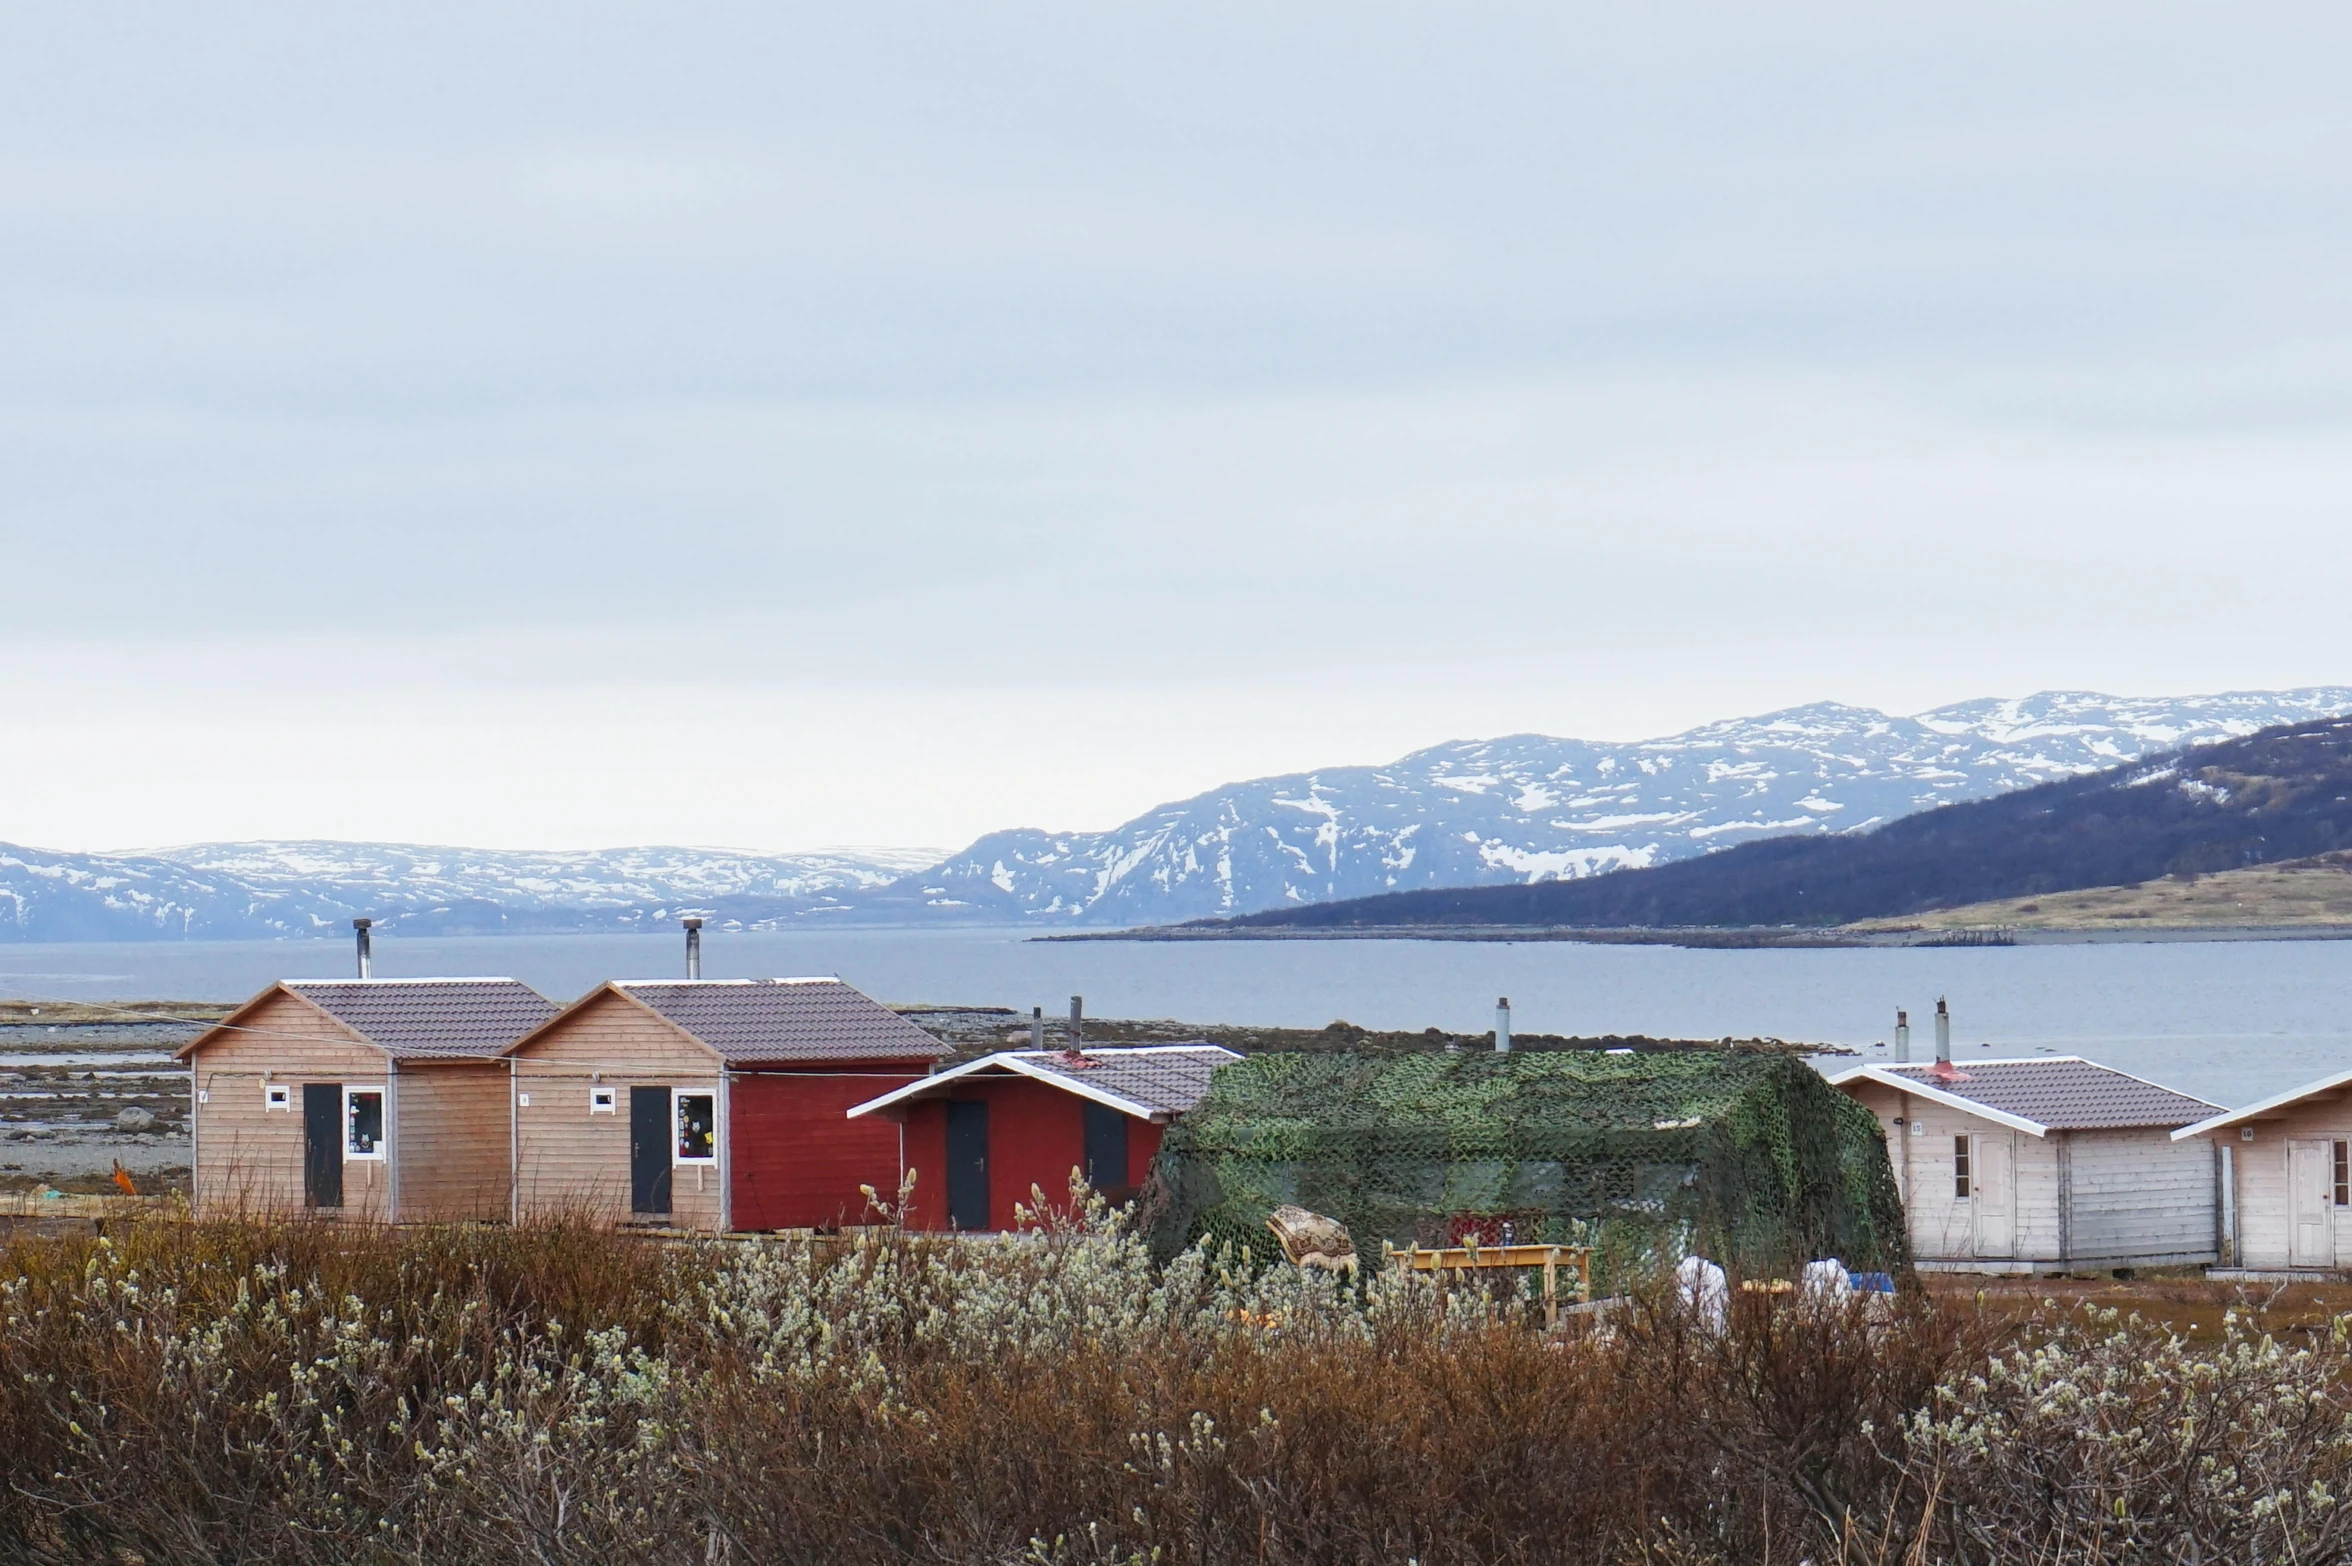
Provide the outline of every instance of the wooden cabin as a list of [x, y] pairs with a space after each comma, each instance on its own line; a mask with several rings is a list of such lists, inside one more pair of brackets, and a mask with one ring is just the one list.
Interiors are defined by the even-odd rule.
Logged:
[[1146, 1180], [1165, 1127], [1204, 1096], [1216, 1067], [1242, 1057], [1213, 1043], [998, 1053], [899, 1087], [848, 1110], [852, 1121], [896, 1122], [905, 1168], [917, 1176], [904, 1221], [910, 1229], [1012, 1230], [1016, 1205], [1032, 1206], [1040, 1193], [1050, 1207], [1067, 1207], [1071, 1174], [1079, 1171], [1094, 1189], [1115, 1201], [1127, 1201]]
[[201, 1215], [301, 1213], [387, 1221], [504, 1218], [510, 1209], [511, 1144], [504, 1049], [556, 1012], [554, 1004], [512, 978], [370, 979], [342, 981], [283, 981], [260, 993], [178, 1052], [192, 1070], [193, 1202]]
[[846, 1117], [850, 1107], [924, 1076], [945, 1052], [935, 1037], [836, 978], [613, 982], [592, 991], [513, 1044], [506, 1057], [513, 1073], [517, 1213], [580, 1214], [602, 1221], [727, 1232], [835, 1226], [870, 1221], [863, 1185], [886, 1195], [896, 1186], [900, 1153], [895, 1127]]
[[2174, 1133], [2175, 1140], [2215, 1161], [2219, 1172], [2223, 1262], [2235, 1268], [2269, 1272], [2332, 1272], [2352, 1268], [2352, 1072], [2344, 1072], [2186, 1126]]
[[1860, 1066], [1830, 1080], [1870, 1108], [1881, 1122], [1905, 1211], [1914, 1263], [1922, 1269], [2010, 1274], [2208, 1263], [2217, 1257], [2216, 1178], [2211, 1151], [2175, 1140], [2173, 1131], [2213, 1113], [2219, 1107], [2076, 1056]]

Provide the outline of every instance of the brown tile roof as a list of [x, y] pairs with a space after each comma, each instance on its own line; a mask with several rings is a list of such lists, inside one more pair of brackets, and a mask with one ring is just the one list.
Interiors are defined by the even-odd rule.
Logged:
[[336, 981], [285, 981], [283, 988], [316, 1006], [398, 1060], [493, 1058], [518, 1038], [556, 1013], [557, 1006], [525, 985], [508, 977], [477, 979], [383, 979]]
[[2049, 1130], [2071, 1130], [2176, 1127], [2198, 1121], [2220, 1111], [2221, 1107], [2079, 1057], [2048, 1057], [2037, 1059], [1957, 1062], [1957, 1080], [1942, 1079], [1933, 1064], [1873, 1066], [1848, 1076], [1868, 1075], [1917, 1085], [2031, 1121]]
[[1242, 1057], [1229, 1049], [1204, 1041], [1194, 1043], [1088, 1049], [1078, 1059], [1062, 1051], [1001, 1051], [907, 1085], [848, 1111], [853, 1117], [909, 1100], [949, 1092], [961, 1080], [977, 1077], [1027, 1076], [1144, 1118], [1166, 1122], [1193, 1108], [1206, 1093], [1215, 1068]]
[[1222, 1047], [1204, 1041], [1191, 1044], [1090, 1050], [1075, 1058], [1063, 1051], [1017, 1052], [1017, 1058], [1042, 1078], [1070, 1085], [1089, 1087], [1123, 1098], [1157, 1115], [1175, 1116], [1191, 1110], [1207, 1092], [1215, 1067], [1239, 1057]]
[[642, 1003], [716, 1052], [730, 1065], [888, 1059], [934, 1061], [946, 1052], [939, 1039], [839, 979], [618, 981], [611, 987]]

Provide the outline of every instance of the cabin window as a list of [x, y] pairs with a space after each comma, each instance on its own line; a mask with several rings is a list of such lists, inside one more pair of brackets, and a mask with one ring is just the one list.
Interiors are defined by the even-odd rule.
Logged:
[[617, 1090], [612, 1087], [599, 1086], [591, 1088], [590, 1113], [617, 1114]]
[[2352, 1142], [2338, 1140], [2333, 1143], [2333, 1204], [2338, 1207], [2352, 1206]]
[[1955, 1200], [1968, 1200], [1971, 1196], [1971, 1160], [1970, 1137], [1966, 1135], [1955, 1135], [1954, 1140]]
[[265, 1084], [265, 1111], [290, 1111], [291, 1099], [291, 1085], [281, 1084]]
[[346, 1087], [344, 1097], [346, 1135], [345, 1156], [347, 1160], [384, 1158], [385, 1096], [382, 1087]]
[[678, 1091], [673, 1094], [675, 1126], [675, 1162], [681, 1164], [716, 1164], [715, 1124], [715, 1095], [711, 1093]]

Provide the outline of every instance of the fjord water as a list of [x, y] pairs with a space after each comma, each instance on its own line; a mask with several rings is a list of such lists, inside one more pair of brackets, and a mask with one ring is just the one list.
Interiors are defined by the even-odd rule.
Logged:
[[[2248, 941], [1977, 948], [1715, 951], [1571, 944], [1381, 940], [1160, 943], [1038, 943], [1015, 931], [825, 930], [706, 935], [708, 977], [835, 974], [888, 1001], [1043, 1007], [1057, 1015], [1080, 993], [1091, 1015], [1315, 1027], [1340, 1018], [1375, 1028], [1489, 1029], [1495, 997], [1509, 995], [1519, 1033], [1632, 1034], [1700, 1038], [1768, 1036], [1854, 1048], [1883, 1061], [1896, 1007], [1912, 1011], [1915, 1054], [1933, 1053], [1928, 1019], [1939, 993], [1952, 1000], [1957, 1058], [2047, 1052], [2081, 1054], [2232, 1107], [2352, 1065], [2352, 942]], [[341, 940], [268, 942], [0, 945], [0, 995], [86, 1001], [126, 998], [241, 999], [280, 977], [344, 977], [353, 959]], [[608, 977], [669, 977], [681, 971], [682, 943], [673, 935], [378, 938], [375, 971], [382, 976], [508, 974], [566, 1000]]]

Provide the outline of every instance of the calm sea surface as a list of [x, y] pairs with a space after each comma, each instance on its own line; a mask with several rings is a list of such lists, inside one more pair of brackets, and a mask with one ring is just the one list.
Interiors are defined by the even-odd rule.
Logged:
[[[1951, 998], [1961, 1059], [1999, 1053], [2076, 1052], [2232, 1107], [2352, 1065], [2352, 942], [2248, 942], [1994, 948], [1749, 951], [1458, 942], [1040, 943], [996, 931], [820, 931], [706, 936], [705, 973], [712, 977], [835, 974], [886, 1000], [1064, 1008], [1076, 993], [1094, 1015], [1317, 1027], [1338, 1017], [1371, 1027], [1485, 1030], [1497, 995], [1510, 996], [1519, 1032], [1713, 1037], [1762, 1035], [1863, 1048], [1888, 1038], [1898, 1005], [1913, 1013], [1915, 1054], [1933, 1052], [1928, 1018], [1938, 993]], [[0, 994], [78, 1000], [143, 997], [237, 999], [280, 977], [341, 977], [351, 972], [351, 951], [341, 941], [0, 946]], [[610, 977], [665, 977], [682, 971], [680, 938], [648, 935], [379, 939], [375, 970], [382, 975], [510, 974], [565, 1000]]]

